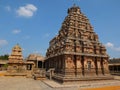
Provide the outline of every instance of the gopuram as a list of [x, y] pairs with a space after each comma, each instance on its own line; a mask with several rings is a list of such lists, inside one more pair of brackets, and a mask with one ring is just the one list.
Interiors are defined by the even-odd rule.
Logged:
[[9, 57], [8, 68], [8, 72], [11, 73], [24, 73], [26, 70], [26, 66], [23, 60], [22, 52], [22, 48], [17, 44], [17, 45], [13, 47], [11, 55]]
[[73, 82], [85, 80], [99, 80], [112, 79], [112, 78], [109, 74], [108, 64], [108, 60], [109, 58], [106, 52], [106, 49], [104, 45], [100, 43], [98, 36], [94, 31], [93, 28], [90, 23], [88, 18], [83, 14], [78, 6], [74, 5], [74, 6], [68, 9], [68, 14], [63, 22], [59, 32], [57, 36], [56, 36], [51, 40], [49, 44], [49, 48], [47, 50], [45, 64], [46, 70], [50, 71], [49, 70], [49, 69], [54, 68], [54, 74], [52, 74], [52, 78], [57, 81], [63, 83], [69, 82]]

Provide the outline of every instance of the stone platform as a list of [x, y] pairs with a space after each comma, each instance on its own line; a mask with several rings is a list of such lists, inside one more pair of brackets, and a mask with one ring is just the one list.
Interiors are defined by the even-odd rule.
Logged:
[[5, 76], [27, 76], [27, 74], [25, 73], [6, 73]]
[[[52, 80], [44, 80], [41, 82], [43, 82], [49, 86], [53, 88], [57, 88], [55, 89], [59, 88], [79, 88], [80, 90], [84, 88], [95, 88], [107, 86], [120, 86], [120, 81], [118, 80], [109, 80], [95, 81], [82, 81], [78, 83], [74, 83], [73, 85], [73, 83], [69, 84], [61, 84]], [[75, 90], [76, 90], [77, 89], [75, 89]]]
[[57, 75], [55, 76], [54, 74], [53, 78], [54, 80], [59, 82], [60, 83], [65, 84], [69, 83], [67, 84], [72, 83], [74, 83], [84, 81], [97, 81], [108, 80], [112, 80], [115, 78], [113, 76], [109, 75], [102, 76], [104, 75], [100, 76], [88, 76], [74, 77], [62, 77]]

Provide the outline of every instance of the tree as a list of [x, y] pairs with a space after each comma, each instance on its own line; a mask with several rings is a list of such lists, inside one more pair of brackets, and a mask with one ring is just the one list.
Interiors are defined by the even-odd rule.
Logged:
[[7, 54], [3, 55], [1, 55], [0, 58], [2, 60], [8, 60], [9, 55]]

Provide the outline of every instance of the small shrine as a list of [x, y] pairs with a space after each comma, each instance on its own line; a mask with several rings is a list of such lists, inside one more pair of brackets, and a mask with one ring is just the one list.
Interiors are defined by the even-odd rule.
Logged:
[[22, 51], [22, 49], [18, 44], [13, 47], [11, 55], [9, 57], [8, 68], [8, 72], [11, 73], [21, 73], [26, 71], [26, 65], [23, 60]]
[[46, 59], [42, 56], [38, 54], [31, 54], [27, 57], [26, 62], [27, 63], [33, 63], [33, 66], [32, 66], [29, 64], [27, 64], [27, 69], [31, 70], [33, 68], [44, 68], [44, 59]]

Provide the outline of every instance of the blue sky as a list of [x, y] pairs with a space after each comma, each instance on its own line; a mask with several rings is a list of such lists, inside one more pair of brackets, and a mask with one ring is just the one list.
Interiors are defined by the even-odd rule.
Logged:
[[104, 44], [107, 48], [107, 52], [111, 58], [116, 57], [116, 58], [120, 57], [120, 39], [119, 41], [120, 35], [120, 0], [50, 0], [0, 0], [0, 51], [0, 55], [8, 54], [12, 53], [11, 52], [12, 47], [16, 45], [18, 43], [23, 49], [23, 53], [24, 57], [26, 57], [31, 53], [37, 53], [41, 54], [45, 56], [46, 51], [49, 46], [49, 42], [58, 32], [64, 19], [67, 14], [67, 9], [71, 7], [74, 3], [80, 7], [82, 12], [89, 18], [90, 22], [94, 28], [94, 31], [98, 34], [100, 42]]

